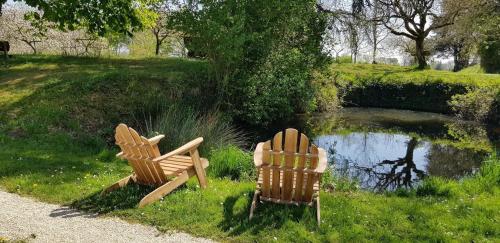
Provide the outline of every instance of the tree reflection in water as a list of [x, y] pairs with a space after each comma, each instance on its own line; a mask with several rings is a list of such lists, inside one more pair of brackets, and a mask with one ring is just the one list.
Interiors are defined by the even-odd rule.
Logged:
[[[404, 157], [393, 160], [383, 160], [372, 167], [354, 166], [357, 169], [364, 171], [367, 175], [368, 179], [374, 181], [373, 189], [377, 191], [383, 191], [389, 189], [393, 190], [394, 189], [403, 187], [406, 188], [413, 188], [413, 183], [422, 179], [426, 176], [425, 171], [418, 169], [414, 161], [413, 155], [415, 149], [419, 143], [418, 138], [412, 137], [407, 143], [406, 152]], [[390, 168], [389, 172], [377, 167], [385, 167], [387, 164]], [[415, 173], [416, 177], [413, 176]]]
[[418, 182], [427, 176], [438, 176], [453, 179], [457, 179], [475, 172], [480, 167], [482, 162], [495, 146], [500, 147], [498, 140], [500, 132], [492, 133], [490, 129], [476, 123], [458, 121], [454, 118], [432, 113], [366, 108], [345, 108], [340, 113], [319, 115], [306, 122], [311, 128], [311, 133], [317, 145], [328, 149], [329, 162], [333, 167], [335, 176], [339, 178], [357, 182], [362, 188], [380, 191], [415, 187]]

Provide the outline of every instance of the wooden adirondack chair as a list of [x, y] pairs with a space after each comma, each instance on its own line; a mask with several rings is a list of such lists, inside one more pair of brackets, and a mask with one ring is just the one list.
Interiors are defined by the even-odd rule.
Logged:
[[[157, 145], [164, 135], [159, 135], [149, 139], [141, 136], [133, 129], [124, 124], [119, 124], [116, 128], [115, 138], [117, 145], [123, 150], [117, 156], [128, 161], [135, 173], [122, 179], [104, 190], [101, 194], [102, 195], [125, 186], [132, 181], [138, 184], [159, 186], [154, 191], [144, 197], [139, 204], [139, 208], [158, 200], [186, 182], [190, 177], [196, 175], [201, 188], [206, 188], [207, 182], [205, 175], [205, 168], [208, 167], [208, 160], [204, 158], [200, 158], [197, 148], [203, 141], [202, 137], [197, 138], [178, 148], [164, 155], [160, 155], [159, 149]], [[189, 153], [189, 156], [184, 155]]]
[[321, 175], [327, 167], [326, 151], [312, 144], [309, 147], [309, 140], [307, 136], [301, 133], [299, 138], [299, 134], [296, 129], [288, 128], [284, 135], [281, 131], [275, 135], [272, 141], [270, 140], [258, 144], [254, 154], [254, 161], [259, 173], [256, 189], [251, 206], [249, 218], [252, 219], [258, 198], [262, 201], [269, 201], [277, 203], [290, 204], [306, 204], [312, 206], [316, 202], [317, 212], [317, 218], [318, 226], [320, 223], [320, 207], [319, 192]]

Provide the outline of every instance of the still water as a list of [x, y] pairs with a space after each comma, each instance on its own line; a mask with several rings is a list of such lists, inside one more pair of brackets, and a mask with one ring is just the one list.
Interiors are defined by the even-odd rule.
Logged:
[[330, 167], [336, 176], [342, 176], [357, 181], [362, 188], [376, 191], [393, 190], [401, 187], [406, 188], [413, 188], [424, 178], [431, 175], [454, 179], [458, 179], [476, 172], [484, 159], [498, 147], [498, 135], [495, 130], [475, 123], [459, 121], [452, 117], [432, 113], [370, 108], [346, 108], [336, 114], [318, 114], [311, 117], [303, 117], [294, 125], [314, 139], [315, 144], [327, 150]]

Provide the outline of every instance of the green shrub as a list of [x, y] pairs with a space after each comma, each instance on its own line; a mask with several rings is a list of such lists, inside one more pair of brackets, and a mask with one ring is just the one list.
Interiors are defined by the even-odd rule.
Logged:
[[304, 60], [311, 59], [298, 49], [287, 50], [283, 49], [274, 51], [257, 70], [256, 72], [246, 78], [238, 81], [239, 85], [235, 87], [233, 96], [239, 99], [232, 99], [231, 109], [238, 118], [246, 123], [253, 125], [258, 125], [267, 124], [279, 120], [289, 120], [294, 114], [313, 110], [312, 102], [313, 94], [313, 90], [310, 83], [311, 77], [311, 73], [307, 68]]
[[331, 192], [335, 190], [336, 186], [336, 182], [331, 168], [327, 168], [323, 174], [322, 173], [321, 182], [321, 188], [326, 191]]
[[492, 156], [484, 162], [479, 171], [476, 175], [469, 179], [464, 181], [464, 189], [470, 194], [478, 194], [484, 192], [493, 192], [493, 190], [500, 188], [500, 159], [496, 153], [497, 152], [493, 152]]
[[416, 195], [420, 197], [429, 196], [447, 197], [451, 197], [453, 193], [452, 194], [452, 189], [450, 184], [446, 181], [445, 180], [438, 177], [432, 177], [423, 181], [423, 183], [417, 187], [416, 191]]
[[116, 153], [112, 151], [107, 149], [103, 149], [97, 156], [100, 161], [105, 162], [110, 162], [114, 160], [115, 159], [115, 155]]
[[314, 108], [312, 101], [313, 90], [310, 84], [312, 69], [323, 64], [326, 57], [321, 53], [322, 47], [321, 42], [326, 23], [326, 15], [317, 12], [315, 0], [298, 1], [294, 0], [271, 1], [263, 0], [228, 0], [224, 1], [202, 1], [199, 8], [188, 8], [173, 15], [172, 22], [175, 28], [191, 37], [189, 43], [190, 52], [203, 53], [213, 68], [217, 83], [215, 90], [227, 110], [241, 122], [252, 125], [263, 125], [292, 119], [294, 113], [310, 111]]
[[210, 153], [209, 161], [210, 165], [208, 168], [208, 174], [214, 177], [223, 178], [227, 177], [233, 180], [241, 180], [254, 179], [256, 170], [253, 162], [253, 158], [251, 153], [244, 151], [233, 145], [227, 146], [212, 150]]
[[328, 167], [322, 175], [321, 182], [321, 189], [322, 189], [328, 192], [336, 191], [340, 191], [351, 192], [359, 190], [359, 182], [355, 179], [349, 177], [349, 176], [336, 172], [333, 167]]
[[493, 112], [496, 97], [500, 90], [496, 89], [488, 88], [480, 88], [476, 89], [468, 89], [468, 92], [464, 94], [458, 94], [454, 95], [448, 103], [453, 111], [459, 118], [468, 120], [483, 121], [487, 119], [489, 114]]
[[500, 73], [500, 41], [494, 36], [489, 36], [480, 44], [479, 49], [479, 54], [481, 58], [481, 66], [485, 71], [487, 73]]
[[205, 115], [187, 106], [181, 105], [172, 105], [170, 106], [163, 104], [155, 111], [150, 112], [144, 120], [145, 130], [149, 136], [154, 136], [158, 134], [164, 134], [165, 138], [158, 144], [163, 151], [170, 151], [198, 137], [203, 137], [204, 141], [200, 147], [201, 154], [207, 154], [212, 149], [220, 148], [231, 144], [239, 146], [245, 144], [244, 134], [232, 126], [228, 119], [223, 117], [217, 110], [207, 112]]
[[339, 109], [341, 107], [342, 99], [338, 91], [337, 85], [335, 82], [334, 74], [328, 70], [323, 71], [314, 71], [312, 74], [312, 84], [315, 90], [315, 100], [316, 110], [322, 112], [332, 112]]

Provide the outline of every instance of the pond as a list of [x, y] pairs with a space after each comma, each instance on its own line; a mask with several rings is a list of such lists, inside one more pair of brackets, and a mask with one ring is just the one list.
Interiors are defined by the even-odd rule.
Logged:
[[301, 117], [293, 125], [313, 139], [314, 143], [328, 152], [329, 164], [335, 175], [344, 178], [357, 182], [361, 188], [377, 191], [392, 190], [399, 188], [413, 188], [424, 178], [428, 176], [437, 176], [454, 179], [458, 179], [476, 172], [480, 167], [483, 160], [498, 147], [498, 129], [488, 128], [476, 123], [459, 121], [452, 117], [433, 113], [371, 108], [345, 108], [334, 114], [318, 114], [308, 117]]

